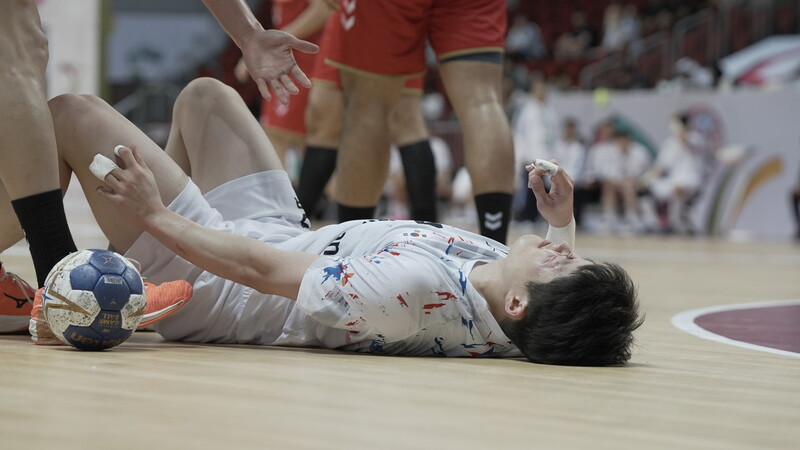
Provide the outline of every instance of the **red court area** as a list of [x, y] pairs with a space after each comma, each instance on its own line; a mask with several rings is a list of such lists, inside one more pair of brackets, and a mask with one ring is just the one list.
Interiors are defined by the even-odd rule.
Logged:
[[697, 316], [694, 320], [695, 324], [707, 331], [726, 338], [746, 343], [800, 354], [800, 304], [790, 304], [792, 305], [755, 306], [751, 308], [735, 309], [712, 312]]

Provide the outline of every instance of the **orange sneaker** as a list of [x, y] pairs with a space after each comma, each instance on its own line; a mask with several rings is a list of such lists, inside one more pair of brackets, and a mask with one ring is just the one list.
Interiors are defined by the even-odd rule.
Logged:
[[13, 273], [6, 272], [0, 262], [0, 333], [17, 333], [25, 330], [31, 312], [35, 290], [29, 284]]
[[177, 280], [175, 281], [167, 282], [157, 285], [147, 282], [144, 283], [146, 300], [146, 308], [142, 320], [137, 329], [141, 329], [154, 324], [170, 316], [186, 305], [191, 298], [193, 289], [191, 284], [184, 280]]
[[37, 345], [61, 345], [65, 343], [57, 338], [46, 321], [44, 317], [42, 306], [42, 298], [43, 288], [36, 289], [32, 310], [30, 314], [29, 331], [31, 335], [31, 340]]

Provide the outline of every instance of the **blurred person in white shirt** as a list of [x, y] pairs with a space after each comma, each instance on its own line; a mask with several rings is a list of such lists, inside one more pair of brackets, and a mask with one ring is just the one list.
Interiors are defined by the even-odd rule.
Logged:
[[515, 200], [516, 219], [524, 221], [535, 221], [538, 216], [535, 203], [535, 198], [527, 186], [527, 173], [524, 166], [531, 164], [536, 159], [553, 159], [556, 144], [559, 134], [559, 117], [555, 110], [547, 101], [547, 88], [543, 80], [536, 74], [532, 74], [529, 94], [519, 107], [512, 121], [512, 131], [514, 136], [515, 158], [517, 168], [518, 188]]
[[657, 231], [692, 232], [691, 227], [686, 216], [688, 204], [699, 192], [703, 168], [703, 156], [704, 140], [701, 134], [689, 129], [689, 115], [677, 114], [670, 118], [671, 135], [662, 143], [654, 164], [643, 178], [643, 184], [647, 187], [655, 202], [658, 215]]
[[[638, 189], [640, 185], [640, 179], [648, 170], [652, 161], [649, 153], [641, 144], [631, 139], [627, 132], [617, 129], [614, 133], [613, 145], [604, 145], [593, 155], [596, 175], [601, 187], [601, 201], [603, 213], [603, 231], [611, 232], [622, 231], [642, 231], [643, 227], [639, 214], [638, 195]], [[621, 197], [624, 211], [624, 221], [619, 221], [619, 201]]]
[[578, 132], [578, 123], [576, 119], [572, 117], [567, 117], [562, 122], [562, 131], [561, 138], [557, 141], [554, 149], [553, 158], [557, 160], [561, 166], [565, 168], [569, 173], [573, 174], [575, 202], [574, 211], [577, 225], [581, 225], [581, 219], [582, 209], [586, 202], [584, 197], [585, 191], [591, 189], [592, 180], [590, 178], [588, 171], [588, 158], [587, 149], [581, 139]]

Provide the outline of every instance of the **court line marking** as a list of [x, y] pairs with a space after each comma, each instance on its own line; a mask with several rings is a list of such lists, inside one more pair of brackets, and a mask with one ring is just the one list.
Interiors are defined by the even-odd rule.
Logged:
[[792, 300], [780, 300], [716, 306], [694, 309], [682, 312], [673, 316], [671, 320], [672, 325], [681, 330], [689, 334], [705, 339], [739, 347], [791, 357], [800, 358], [800, 353], [777, 349], [772, 348], [732, 339], [711, 332], [699, 326], [695, 323], [695, 319], [700, 316], [711, 313], [717, 312], [756, 308], [761, 307], [784, 306], [800, 305], [800, 299]]

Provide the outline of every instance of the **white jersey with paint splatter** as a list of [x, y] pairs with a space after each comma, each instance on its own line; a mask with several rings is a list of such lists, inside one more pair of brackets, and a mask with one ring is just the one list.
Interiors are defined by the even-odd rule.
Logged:
[[287, 241], [279, 248], [320, 254], [324, 256], [309, 267], [303, 278], [297, 302], [285, 323], [283, 333], [274, 344], [281, 345], [305, 345], [356, 351], [401, 355], [492, 356], [516, 357], [521, 355], [490, 313], [486, 302], [468, 280], [469, 273], [477, 261], [491, 261], [507, 256], [508, 247], [476, 234], [444, 225], [406, 221], [354, 221], [322, 228]]

